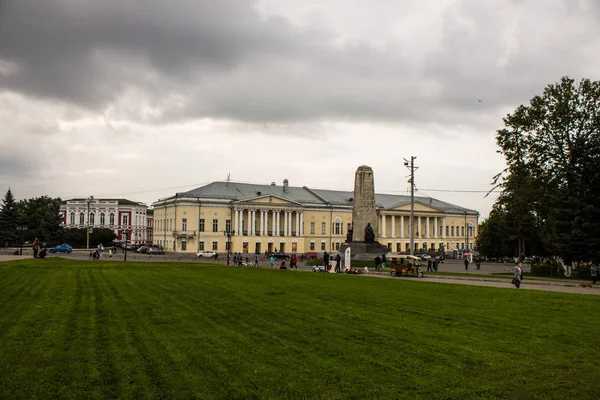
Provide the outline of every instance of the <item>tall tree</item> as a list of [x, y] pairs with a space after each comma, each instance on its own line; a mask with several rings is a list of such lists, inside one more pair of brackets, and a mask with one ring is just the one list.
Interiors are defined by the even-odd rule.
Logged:
[[19, 238], [19, 233], [16, 231], [19, 224], [18, 207], [11, 190], [9, 188], [2, 202], [2, 210], [0, 210], [0, 245], [14, 245], [18, 244]]
[[528, 106], [521, 106], [503, 119], [505, 127], [497, 132], [497, 142], [508, 163], [508, 175], [500, 185], [504, 191], [499, 200], [504, 202], [508, 213], [514, 213], [514, 223], [520, 226], [520, 236], [525, 237], [524, 225], [535, 221], [535, 228], [544, 239], [548, 248], [552, 248], [568, 262], [592, 258], [598, 260], [600, 256], [600, 248], [593, 245], [600, 232], [600, 225], [594, 222], [593, 217], [598, 211], [598, 202], [594, 185], [600, 172], [600, 82], [584, 79], [578, 82], [565, 76], [560, 82], [548, 86], [541, 96], [534, 97]]

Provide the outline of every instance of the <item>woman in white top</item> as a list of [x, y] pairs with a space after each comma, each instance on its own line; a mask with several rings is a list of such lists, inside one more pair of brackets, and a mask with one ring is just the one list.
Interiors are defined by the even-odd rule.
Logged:
[[513, 282], [518, 290], [518, 287], [519, 289], [522, 279], [522, 272], [521, 263], [522, 262], [518, 261], [514, 269], [514, 275]]

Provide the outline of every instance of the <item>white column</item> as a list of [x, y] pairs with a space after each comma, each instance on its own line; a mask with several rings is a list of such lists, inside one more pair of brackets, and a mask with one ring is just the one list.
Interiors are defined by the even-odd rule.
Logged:
[[275, 211], [271, 211], [272, 217], [272, 235], [275, 236], [276, 236], [275, 232], [276, 230], [276, 226]]
[[250, 231], [249, 236], [254, 236], [255, 234], [254, 230], [255, 228], [254, 220], [255, 216], [255, 212], [254, 210], [250, 210], [249, 213], [249, 219]]
[[234, 211], [235, 219], [233, 227], [233, 229], [239, 236], [239, 219], [240, 221], [239, 209], [235, 209]]
[[438, 238], [438, 217], [435, 217], [434, 220], [434, 238]]
[[301, 212], [299, 213], [300, 217], [300, 236], [304, 236], [304, 232], [303, 217], [303, 212]]
[[288, 236], [292, 236], [293, 228], [293, 217], [292, 219], [293, 214], [292, 211], [288, 211]]
[[419, 233], [418, 234], [417, 236], [420, 237], [422, 236], [421, 225], [421, 216], [418, 216], [417, 225], [417, 229], [415, 230]]
[[386, 238], [386, 221], [385, 216], [383, 213], [381, 216], [381, 227], [382, 237]]
[[395, 216], [393, 215], [391, 215], [391, 237], [393, 238], [397, 237], [395, 235]]
[[296, 236], [300, 236], [300, 214], [297, 210], [295, 213], [296, 215]]
[[446, 217], [442, 218], [442, 237], [445, 238], [446, 238], [446, 229], [445, 218]]
[[431, 237], [430, 232], [430, 224], [429, 222], [430, 218], [428, 217], [426, 217], [426, 237], [429, 238]]
[[285, 211], [284, 222], [285, 226], [284, 231], [284, 236], [291, 236], [291, 232], [290, 225], [291, 227], [290, 221], [291, 223], [290, 213], [289, 211]]
[[260, 210], [260, 224], [259, 228], [260, 236], [264, 236], [264, 211], [262, 210]]
[[403, 215], [401, 216], [400, 217], [400, 237], [403, 238], [404, 238], [405, 235], [404, 234], [405, 230], [404, 227], [404, 222], [405, 216]]
[[279, 236], [280, 230], [280, 213], [281, 212], [277, 211], [274, 213], [275, 217], [275, 228], [276, 234], [275, 232], [274, 236]]

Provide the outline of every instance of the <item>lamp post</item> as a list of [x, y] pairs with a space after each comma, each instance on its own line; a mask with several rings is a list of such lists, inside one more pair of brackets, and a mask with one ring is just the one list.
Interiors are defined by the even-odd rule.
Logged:
[[223, 231], [224, 236], [228, 237], [227, 238], [227, 264], [228, 266], [230, 261], [231, 245], [231, 237], [236, 234], [234, 229], [233, 231], [228, 228], [227, 229]]
[[20, 245], [19, 255], [23, 255], [22, 250], [23, 252], [23, 239], [22, 237], [23, 231], [29, 229], [25, 226], [19, 225], [21, 226], [17, 226], [17, 230], [19, 231], [19, 235]]
[[89, 217], [90, 211], [89, 213], [90, 203], [94, 200], [94, 196], [90, 196], [86, 199], [87, 209], [87, 218], [86, 223], [87, 221], [86, 228], [86, 249], [89, 253], [89, 244], [90, 236], [89, 238], [90, 230]]
[[410, 173], [410, 178], [408, 182], [411, 184], [411, 209], [409, 229], [410, 229], [410, 255], [414, 255], [414, 187], [415, 189], [414, 174], [415, 170], [419, 168], [414, 166], [414, 160], [418, 157], [414, 156], [411, 156], [410, 161], [404, 158], [404, 165], [409, 169]]
[[125, 241], [123, 249], [124, 249], [124, 262], [128, 261], [127, 260], [127, 244], [128, 236], [131, 232], [132, 230], [129, 226], [128, 228], [124, 228], [123, 231], [125, 234]]

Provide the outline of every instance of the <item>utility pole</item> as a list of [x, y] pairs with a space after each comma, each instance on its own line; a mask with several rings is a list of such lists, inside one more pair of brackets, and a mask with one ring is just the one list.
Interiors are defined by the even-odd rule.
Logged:
[[90, 210], [89, 212], [90, 204], [94, 199], [94, 196], [90, 196], [86, 199], [87, 207], [87, 211], [86, 238], [86, 249], [89, 253], [89, 239], [90, 229], [89, 218]]
[[469, 227], [467, 223], [467, 212], [465, 209], [465, 226], [466, 244], [466, 248], [468, 251], [469, 247], [469, 234], [468, 229]]
[[410, 255], [414, 255], [414, 190], [415, 186], [414, 179], [414, 171], [419, 168], [414, 166], [414, 161], [417, 157], [415, 156], [411, 156], [410, 161], [404, 158], [404, 165], [409, 169], [410, 173], [410, 177], [408, 182], [411, 184], [411, 210], [409, 227], [410, 233]]

